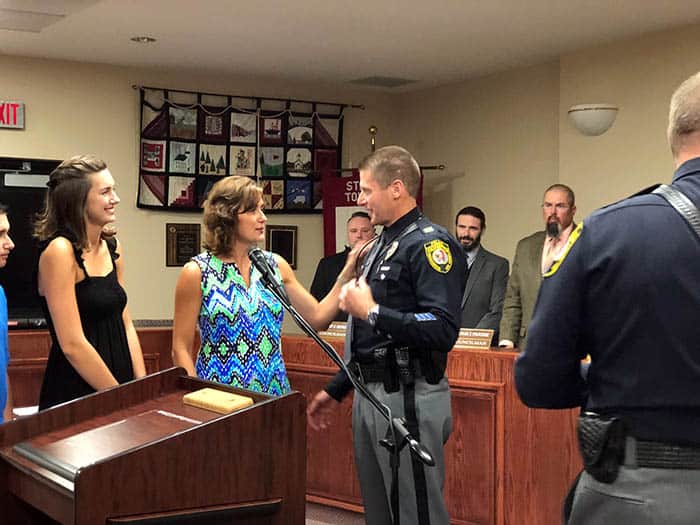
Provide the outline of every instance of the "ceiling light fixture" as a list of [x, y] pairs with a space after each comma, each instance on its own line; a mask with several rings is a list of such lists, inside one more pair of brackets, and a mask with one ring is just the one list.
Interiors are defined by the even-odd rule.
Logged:
[[148, 36], [135, 36], [130, 38], [130, 40], [138, 43], [145, 44], [152, 43], [156, 42], [156, 39], [152, 37]]
[[605, 104], [597, 103], [595, 104], [580, 104], [572, 106], [568, 111], [569, 118], [576, 129], [584, 135], [591, 136], [596, 136], [600, 135], [609, 129], [612, 125], [616, 117], [618, 111], [618, 107], [610, 104]]

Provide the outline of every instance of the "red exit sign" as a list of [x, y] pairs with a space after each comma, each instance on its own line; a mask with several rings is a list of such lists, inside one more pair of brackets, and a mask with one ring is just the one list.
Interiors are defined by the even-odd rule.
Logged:
[[16, 101], [4, 101], [0, 100], [0, 128], [24, 129], [24, 103]]

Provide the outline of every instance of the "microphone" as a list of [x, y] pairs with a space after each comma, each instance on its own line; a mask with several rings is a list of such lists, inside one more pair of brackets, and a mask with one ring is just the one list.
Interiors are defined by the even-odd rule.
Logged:
[[262, 276], [263, 283], [280, 298], [288, 304], [290, 303], [289, 299], [283, 286], [277, 279], [275, 274], [262, 250], [256, 247], [252, 247], [248, 252], [249, 259], [255, 268], [259, 271]]

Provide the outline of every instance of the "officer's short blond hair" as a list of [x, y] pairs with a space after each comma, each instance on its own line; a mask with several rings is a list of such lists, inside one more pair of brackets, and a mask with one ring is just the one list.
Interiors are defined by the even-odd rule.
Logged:
[[420, 184], [420, 168], [417, 162], [411, 154], [405, 149], [399, 146], [392, 145], [383, 147], [368, 155], [360, 162], [359, 169], [369, 171], [377, 182], [383, 188], [387, 188], [392, 181], [397, 179], [402, 181], [407, 191], [411, 197], [416, 198]]
[[671, 99], [669, 114], [668, 137], [672, 152], [674, 156], [678, 155], [680, 149], [686, 136], [696, 131], [700, 131], [700, 71], [683, 82], [674, 93]]

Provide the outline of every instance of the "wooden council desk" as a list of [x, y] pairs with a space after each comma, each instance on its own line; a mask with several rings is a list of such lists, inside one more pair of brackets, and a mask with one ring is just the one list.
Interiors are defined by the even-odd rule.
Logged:
[[[576, 411], [527, 409], [520, 401], [515, 390], [513, 374], [514, 352], [455, 349], [450, 353], [447, 372], [452, 390], [453, 432], [446, 447], [446, 496], [452, 523], [463, 525], [553, 525], [561, 523], [561, 505], [569, 486], [581, 467], [575, 435]], [[326, 432], [316, 432], [307, 427], [307, 500], [361, 512], [361, 499], [354, 466], [351, 427], [351, 395], [334, 414], [331, 426]], [[18, 330], [10, 332], [11, 361], [9, 370], [16, 406], [36, 405], [50, 342], [47, 331]], [[283, 335], [283, 352], [292, 387], [310, 398], [335, 374], [335, 367], [310, 338], [301, 336]], [[171, 328], [138, 328], [147, 369], [151, 373], [173, 366], [170, 355]], [[343, 355], [342, 339], [330, 339], [331, 344]]]

